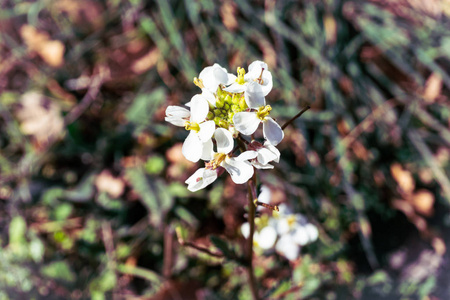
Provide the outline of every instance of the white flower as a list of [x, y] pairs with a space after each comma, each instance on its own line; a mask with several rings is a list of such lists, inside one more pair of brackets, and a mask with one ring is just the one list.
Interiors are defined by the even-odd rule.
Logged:
[[248, 86], [247, 90], [255, 91], [246, 96], [246, 100], [248, 107], [256, 111], [237, 112], [233, 118], [233, 123], [238, 131], [245, 135], [251, 135], [256, 131], [260, 123], [263, 122], [263, 130], [264, 138], [268, 140], [271, 145], [275, 146], [284, 138], [284, 133], [280, 126], [268, 115], [272, 109], [270, 105], [266, 106], [265, 99], [262, 93], [261, 87], [255, 82], [251, 82]]
[[205, 168], [200, 168], [184, 182], [189, 185], [188, 186], [188, 190], [192, 192], [194, 192], [204, 188], [215, 181], [217, 179], [218, 175], [218, 170], [207, 169]]
[[248, 160], [256, 157], [257, 152], [253, 151], [246, 151], [242, 153], [237, 157], [230, 157], [230, 153], [233, 149], [234, 145], [234, 141], [230, 132], [223, 128], [217, 128], [214, 133], [214, 137], [216, 140], [217, 148], [217, 152], [214, 152], [212, 142], [204, 143], [202, 151], [202, 159], [206, 160], [210, 160], [206, 165], [206, 167], [196, 171], [186, 182], [190, 191], [195, 191], [203, 188], [215, 181], [219, 173], [224, 169], [230, 174], [232, 180], [237, 184], [241, 184], [247, 182], [253, 175], [254, 169]]
[[237, 157], [231, 157], [228, 155], [232, 150], [234, 145], [234, 141], [231, 133], [227, 130], [222, 128], [217, 128], [214, 134], [217, 144], [217, 153], [212, 152], [213, 160], [210, 162], [213, 168], [219, 166], [224, 168], [230, 175], [232, 180], [237, 184], [241, 184], [247, 182], [253, 175], [254, 169], [248, 160], [256, 157], [257, 153], [254, 151], [246, 151], [242, 153]]
[[247, 100], [247, 94], [255, 92], [255, 88], [249, 90], [250, 83], [254, 82], [257, 83], [258, 88], [256, 88], [258, 93], [260, 92], [264, 98], [271, 90], [273, 85], [272, 80], [272, 76], [268, 69], [267, 64], [261, 61], [254, 61], [249, 65], [248, 70], [249, 71], [246, 75], [244, 68], [237, 68], [238, 76], [232, 75], [234, 74], [229, 74], [229, 78], [232, 83], [227, 87], [223, 90], [233, 93], [238, 93], [245, 92], [245, 96]]
[[188, 122], [191, 114], [190, 111], [182, 107], [176, 106], [168, 106], [166, 110], [166, 114], [165, 121], [166, 121], [176, 126], [183, 127], [185, 126], [186, 122]]
[[275, 228], [280, 237], [277, 242], [276, 247], [276, 251], [290, 260], [294, 260], [298, 258], [302, 246], [304, 246], [317, 240], [319, 232], [316, 226], [307, 222], [305, 217], [300, 214], [293, 214], [291, 210], [284, 204], [279, 205], [279, 217], [276, 219], [269, 220], [269, 225]]
[[255, 168], [260, 169], [271, 169], [274, 167], [268, 163], [273, 161], [278, 163], [280, 158], [280, 153], [276, 147], [266, 141], [263, 145], [256, 141], [252, 141], [248, 146], [248, 148], [257, 152], [257, 157], [250, 162]]
[[[263, 228], [258, 232], [256, 230], [254, 233], [253, 239], [254, 245], [264, 250], [268, 250], [274, 246], [277, 238], [277, 234], [276, 230], [272, 227], [271, 226], [267, 226]], [[249, 237], [250, 231], [250, 226], [248, 222], [241, 224], [241, 232], [243, 236], [247, 239]]]
[[190, 120], [185, 122], [185, 129], [191, 131], [183, 144], [182, 151], [183, 155], [189, 160], [196, 163], [203, 155], [205, 144], [207, 149], [210, 144], [212, 145], [211, 138], [214, 132], [215, 126], [214, 121], [205, 121], [207, 115], [209, 111], [209, 106], [207, 101], [200, 95], [195, 95], [191, 100]]
[[198, 80], [196, 77], [193, 82], [202, 89], [202, 94], [208, 102], [214, 106], [216, 106], [216, 93], [220, 84], [225, 85], [231, 83], [231, 79], [228, 74], [226, 69], [222, 67], [217, 63], [212, 66], [205, 67], [200, 73]]

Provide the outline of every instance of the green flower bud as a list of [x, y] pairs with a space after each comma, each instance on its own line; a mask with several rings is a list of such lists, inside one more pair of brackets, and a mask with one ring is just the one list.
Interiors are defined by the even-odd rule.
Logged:
[[233, 112], [237, 112], [241, 111], [240, 107], [238, 106], [240, 105], [234, 104], [231, 106], [231, 111]]
[[230, 105], [227, 103], [224, 104], [224, 108], [227, 112], [230, 108]]
[[216, 107], [218, 108], [222, 108], [224, 105], [224, 100], [222, 98], [218, 98], [220, 99], [217, 99], [216, 103]]
[[232, 99], [230, 95], [227, 95], [224, 100], [226, 104], [227, 102], [229, 105], [232, 101]]
[[209, 111], [207, 115], [207, 119], [212, 120], [214, 119], [214, 113], [211, 111]]
[[214, 109], [214, 111], [213, 111], [216, 116], [220, 116], [221, 112], [221, 110], [219, 109]]
[[218, 127], [219, 125], [220, 127], [228, 129], [229, 125], [228, 122], [227, 122], [224, 120], [220, 120], [219, 123]]
[[214, 121], [217, 126], [221, 126], [218, 124], [220, 124], [221, 118], [219, 117], [214, 117]]
[[241, 98], [240, 103], [239, 101], [239, 105], [242, 111], [243, 110], [244, 110], [248, 108], [247, 104], [245, 100], [245, 98]]

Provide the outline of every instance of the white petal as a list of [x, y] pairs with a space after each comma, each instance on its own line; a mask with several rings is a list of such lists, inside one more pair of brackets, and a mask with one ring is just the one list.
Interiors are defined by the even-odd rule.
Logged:
[[189, 185], [188, 186], [188, 190], [192, 192], [194, 192], [204, 188], [213, 182], [217, 179], [217, 171], [208, 169], [202, 168], [200, 169], [199, 169], [184, 182]]
[[264, 143], [264, 147], [268, 149], [276, 155], [277, 157], [274, 161], [278, 163], [280, 158], [280, 152], [276, 147], [271, 144], [269, 144], [271, 143], [267, 141]]
[[268, 66], [265, 62], [261, 61], [253, 61], [248, 67], [248, 74], [251, 74], [257, 77], [253, 77], [256, 78], [260, 77], [261, 71], [263, 69], [267, 71], [268, 70]]
[[242, 85], [236, 82], [234, 82], [229, 86], [225, 88], [224, 87], [224, 91], [226, 91], [232, 93], [240, 93], [245, 91], [246, 89], [246, 84]]
[[203, 143], [202, 155], [201, 158], [202, 160], [209, 161], [213, 159], [213, 153], [214, 155], [213, 148], [213, 143], [211, 139], [210, 139]]
[[236, 82], [237, 76], [233, 74], [229, 73], [226, 75], [228, 75], [228, 79], [226, 84], [227, 86], [232, 84]]
[[200, 128], [199, 132], [198, 133], [200, 140], [204, 143], [211, 138], [214, 133], [215, 129], [215, 125], [214, 121], [207, 121], [199, 124]]
[[260, 190], [261, 190], [260, 194], [258, 196], [258, 201], [262, 202], [263, 203], [269, 204], [270, 203], [271, 195], [271, 191], [269, 187], [265, 185], [262, 185]]
[[209, 111], [209, 106], [207, 101], [202, 95], [198, 94], [191, 99], [191, 115], [190, 120], [193, 122], [199, 123], [205, 120], [206, 117]]
[[264, 71], [263, 74], [262, 78], [262, 82], [261, 87], [265, 97], [271, 90], [273, 86], [272, 76], [270, 72], [268, 71]]
[[166, 114], [165, 121], [171, 123], [176, 126], [184, 127], [187, 120], [190, 116], [190, 111], [182, 107], [176, 106], [168, 106], [166, 110]]
[[317, 227], [312, 224], [308, 223], [309, 224], [305, 225], [305, 229], [309, 237], [309, 241], [311, 242], [316, 241], [319, 235], [319, 231], [318, 231]]
[[202, 94], [201, 94], [209, 103], [215, 107], [216, 105], [216, 99], [213, 93], [207, 89], [205, 88], [202, 89]]
[[254, 133], [258, 127], [261, 121], [257, 116], [255, 112], [239, 112], [234, 114], [233, 121], [236, 129], [241, 133], [245, 135], [250, 135]]
[[233, 158], [227, 158], [222, 162], [221, 166], [225, 168], [230, 175], [232, 180], [237, 184], [242, 184], [246, 182], [252, 177], [254, 172], [254, 168], [248, 163], [243, 161], [238, 161]]
[[252, 159], [256, 157], [258, 152], [251, 150], [241, 153], [238, 157], [234, 158], [239, 161], [244, 161]]
[[250, 224], [248, 222], [241, 224], [241, 232], [243, 236], [247, 239], [249, 237], [250, 233]]
[[248, 82], [247, 88], [245, 92], [245, 100], [249, 108], [257, 109], [260, 107], [265, 105], [265, 102], [264, 93], [261, 87], [262, 86], [252, 80], [249, 84]]
[[283, 255], [288, 259], [292, 261], [297, 259], [299, 255], [300, 251], [300, 247], [293, 241], [291, 236], [289, 235], [283, 235], [278, 241], [276, 245], [276, 251]]
[[234, 141], [231, 133], [227, 130], [223, 128], [217, 128], [214, 134], [217, 144], [217, 152], [219, 153], [223, 153], [227, 154], [232, 151], [232, 150], [234, 146]]
[[258, 162], [264, 165], [268, 164], [268, 163], [277, 159], [277, 155], [268, 149], [266, 148], [261, 148], [258, 150], [258, 154], [257, 158]]
[[218, 83], [222, 84], [226, 84], [228, 80], [228, 74], [226, 69], [221, 67], [219, 64], [215, 63], [213, 66], [213, 73], [215, 78]]
[[193, 162], [197, 162], [201, 158], [202, 154], [203, 144], [200, 139], [198, 135], [198, 134], [193, 131], [192, 130], [184, 142], [182, 148], [182, 152], [185, 157], [189, 160]]
[[290, 230], [289, 222], [288, 222], [287, 218], [281, 218], [277, 223], [277, 231], [280, 235], [287, 234]]
[[252, 160], [251, 163], [256, 169], [273, 169], [274, 167], [273, 165], [269, 164], [264, 164], [264, 165], [255, 160]]
[[271, 248], [274, 246], [277, 236], [277, 234], [274, 228], [270, 226], [265, 226], [259, 233], [258, 240], [257, 240], [259, 247], [266, 250]]
[[300, 226], [298, 227], [297, 227], [293, 235], [294, 241], [298, 244], [302, 246], [306, 245], [309, 241], [309, 237], [305, 227], [301, 226]]
[[280, 126], [271, 118], [270, 117], [266, 117], [263, 123], [263, 132], [264, 136], [272, 145], [276, 146], [284, 137], [284, 133]]
[[283, 217], [293, 214], [292, 210], [284, 203], [283, 203], [279, 205], [279, 213], [280, 217]]

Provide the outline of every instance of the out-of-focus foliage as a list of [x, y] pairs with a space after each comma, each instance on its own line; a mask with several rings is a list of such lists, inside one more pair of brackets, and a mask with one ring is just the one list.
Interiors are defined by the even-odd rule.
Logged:
[[[282, 160], [259, 180], [271, 188], [274, 203], [288, 202], [295, 210], [302, 213], [320, 229], [319, 241], [302, 249], [302, 258], [293, 264], [274, 254], [254, 258], [259, 294], [270, 299], [383, 299], [448, 299], [450, 200], [450, 101], [450, 4], [446, 1], [379, 0], [365, 1], [201, 1], [39, 0], [35, 1], [3, 0], [0, 4], [0, 243], [0, 299], [120, 299], [129, 296], [158, 299], [249, 299], [250, 293], [242, 263], [244, 241], [238, 230], [245, 217], [246, 188], [223, 178], [205, 191], [190, 194], [183, 183], [197, 168], [181, 156], [181, 143], [187, 134], [163, 122], [165, 106], [184, 104], [199, 91], [191, 82], [205, 66], [218, 62], [230, 71], [258, 59], [267, 62], [274, 78], [274, 89], [267, 100], [279, 122], [285, 122], [308, 103], [313, 108], [285, 130], [286, 138], [280, 145]], [[228, 257], [214, 257], [189, 247], [190, 243]]]

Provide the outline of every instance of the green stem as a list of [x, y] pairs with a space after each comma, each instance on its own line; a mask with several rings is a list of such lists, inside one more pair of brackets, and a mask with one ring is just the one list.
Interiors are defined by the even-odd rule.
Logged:
[[250, 225], [250, 231], [248, 241], [248, 265], [247, 267], [249, 279], [249, 283], [252, 295], [253, 300], [258, 300], [259, 298], [258, 293], [256, 287], [256, 281], [254, 276], [253, 263], [253, 239], [255, 228], [255, 221], [254, 223], [255, 215], [255, 205], [253, 201], [253, 195], [252, 191], [256, 184], [256, 173], [254, 173], [252, 179], [247, 182], [248, 194], [248, 209], [249, 207], [248, 216], [248, 222]]

